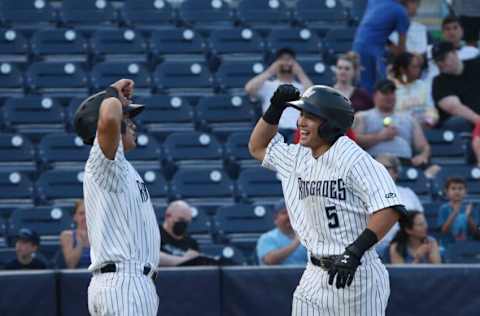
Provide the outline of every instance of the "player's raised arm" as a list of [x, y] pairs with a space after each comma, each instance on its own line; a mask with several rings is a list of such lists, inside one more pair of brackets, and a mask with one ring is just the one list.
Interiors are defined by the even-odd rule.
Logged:
[[252, 133], [248, 144], [250, 153], [254, 158], [260, 161], [263, 161], [268, 145], [277, 132], [280, 119], [283, 112], [288, 106], [286, 102], [298, 100], [300, 97], [300, 92], [293, 85], [287, 84], [279, 86], [270, 100], [270, 106], [257, 123]]

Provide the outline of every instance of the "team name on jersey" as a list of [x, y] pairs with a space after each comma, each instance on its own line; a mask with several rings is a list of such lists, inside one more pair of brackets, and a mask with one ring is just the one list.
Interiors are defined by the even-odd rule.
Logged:
[[345, 200], [346, 194], [345, 184], [344, 180], [340, 178], [335, 180], [330, 180], [306, 181], [301, 179], [303, 178], [298, 177], [299, 196], [300, 200], [302, 200], [310, 196], [318, 196], [341, 200]]

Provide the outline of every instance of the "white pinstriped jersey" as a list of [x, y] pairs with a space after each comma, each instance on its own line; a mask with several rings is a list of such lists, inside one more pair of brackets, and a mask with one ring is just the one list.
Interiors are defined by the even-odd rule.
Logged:
[[[309, 148], [296, 144], [285, 144], [282, 136], [278, 133], [271, 141], [268, 147], [262, 165], [267, 168], [277, 172], [281, 180], [284, 195], [292, 226], [309, 252], [316, 256], [323, 256], [341, 254], [349, 244], [353, 242], [367, 226], [369, 215], [381, 209], [391, 206], [400, 204], [396, 187], [387, 170], [354, 142], [345, 136], [339, 138], [328, 151], [316, 159]], [[362, 260], [377, 258], [375, 250], [371, 249], [363, 256]]]
[[148, 191], [141, 177], [126, 159], [124, 155], [122, 142], [120, 140], [114, 161], [105, 157], [96, 138], [86, 164], [83, 186], [88, 233], [91, 246], [91, 264], [88, 270], [95, 271], [107, 262], [137, 262], [141, 264], [149, 264], [153, 267], [157, 267], [159, 262], [160, 248], [160, 236], [159, 229]]

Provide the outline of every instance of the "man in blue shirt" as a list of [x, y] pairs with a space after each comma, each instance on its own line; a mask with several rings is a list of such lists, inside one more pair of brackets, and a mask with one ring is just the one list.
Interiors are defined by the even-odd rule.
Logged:
[[380, 79], [384, 79], [386, 74], [385, 53], [385, 46], [387, 45], [390, 34], [395, 31], [399, 34], [399, 38], [398, 45], [390, 44], [390, 50], [395, 56], [405, 51], [406, 35], [410, 24], [409, 15], [414, 16], [420, 1], [421, 0], [369, 0], [366, 11], [357, 30], [353, 45], [353, 50], [359, 54], [362, 67], [360, 85], [372, 94], [374, 83]]
[[257, 254], [260, 264], [269, 265], [293, 265], [298, 264], [305, 265], [307, 262], [307, 252], [303, 245], [302, 246], [291, 225], [284, 200], [283, 199], [275, 205], [274, 221], [276, 228], [261, 235], [257, 243]]

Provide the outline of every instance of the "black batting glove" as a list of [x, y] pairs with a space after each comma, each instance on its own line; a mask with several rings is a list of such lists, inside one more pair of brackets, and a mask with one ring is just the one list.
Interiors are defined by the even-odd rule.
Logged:
[[346, 249], [344, 253], [336, 257], [331, 267], [328, 272], [329, 276], [329, 285], [333, 285], [334, 280], [336, 275], [336, 289], [344, 288], [351, 285], [353, 281], [355, 273], [358, 267], [361, 263], [360, 258], [350, 250]]
[[278, 125], [281, 116], [284, 110], [288, 107], [287, 102], [294, 101], [300, 99], [300, 91], [291, 84], [281, 84], [276, 90], [270, 100], [270, 105], [266, 112], [264, 113], [263, 118], [266, 122], [272, 125]]

